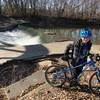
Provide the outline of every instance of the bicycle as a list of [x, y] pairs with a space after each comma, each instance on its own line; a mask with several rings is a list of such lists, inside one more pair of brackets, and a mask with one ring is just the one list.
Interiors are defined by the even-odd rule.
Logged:
[[86, 71], [89, 67], [92, 72], [93, 70], [93, 73], [89, 80], [88, 85], [89, 89], [93, 92], [97, 92], [100, 93], [100, 70], [96, 65], [95, 63], [98, 61], [100, 61], [100, 57], [98, 54], [95, 59], [94, 61], [93, 56], [89, 57], [89, 60], [86, 62], [80, 65], [74, 67], [70, 65], [69, 67], [67, 66], [58, 64], [50, 66], [46, 69], [45, 74], [46, 81], [52, 86], [55, 87], [61, 87], [66, 84], [66, 87], [71, 87], [71, 83], [73, 82], [73, 77], [72, 73], [74, 68], [79, 67], [83, 65], [84, 66], [81, 74], [78, 76], [77, 81], [79, 81], [81, 77], [85, 70]]

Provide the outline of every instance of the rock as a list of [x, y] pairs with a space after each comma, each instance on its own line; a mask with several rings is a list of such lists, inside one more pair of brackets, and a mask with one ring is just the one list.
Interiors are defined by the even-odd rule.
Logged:
[[43, 32], [47, 35], [56, 35], [56, 32]]
[[1, 16], [0, 17], [0, 32], [9, 31], [7, 30], [12, 30], [18, 26], [18, 23], [13, 19], [9, 17]]

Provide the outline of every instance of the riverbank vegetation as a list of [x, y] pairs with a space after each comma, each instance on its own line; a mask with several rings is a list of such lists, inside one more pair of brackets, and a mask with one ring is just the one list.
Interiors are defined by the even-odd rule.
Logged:
[[96, 19], [94, 18], [99, 19], [100, 17], [100, 0], [0, 0], [0, 15], [10, 16], [19, 17], [24, 17], [37, 16], [41, 16], [58, 17], [65, 17], [79, 19]]
[[[69, 27], [67, 28], [73, 27], [78, 28], [82, 27], [86, 27], [99, 28], [100, 24], [100, 6], [99, 8], [100, 1], [98, 0], [63, 0], [0, 0], [0, 16], [3, 17], [5, 16], [9, 18], [15, 18], [13, 19], [17, 20], [18, 24], [22, 24], [30, 27], [31, 26], [37, 28], [53, 28], [62, 27], [62, 28]], [[3, 22], [0, 18], [1, 22], [1, 27], [4, 22]], [[23, 19], [24, 21], [21, 20]], [[21, 21], [18, 21], [19, 20]]]
[[[69, 27], [67, 28], [73, 27], [77, 28], [84, 27], [99, 28], [100, 26], [100, 5], [100, 1], [98, 0], [63, 0], [0, 0], [0, 16], [4, 17], [5, 16], [9, 18], [15, 18], [13, 19], [17, 20], [18, 24], [22, 24], [30, 27], [31, 26], [35, 28], [56, 28], [63, 27], [61, 28]], [[1, 26], [4, 23], [0, 18], [1, 22]]]

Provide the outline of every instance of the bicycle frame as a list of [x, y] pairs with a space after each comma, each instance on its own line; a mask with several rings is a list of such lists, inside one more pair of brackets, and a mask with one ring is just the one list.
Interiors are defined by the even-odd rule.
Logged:
[[[95, 63], [98, 61], [100, 61], [100, 56], [97, 57], [99, 58], [97, 58], [90, 56], [89, 58], [91, 59], [87, 59], [87, 61], [86, 62], [76, 66], [72, 66], [68, 61], [69, 67], [68, 65], [56, 64], [55, 66], [55, 64], [47, 68], [46, 73], [45, 71], [45, 76], [48, 83], [53, 86], [56, 87], [61, 87], [65, 85], [67, 87], [75, 86], [74, 85], [74, 83], [78, 85], [79, 85], [83, 82], [82, 81], [88, 82], [86, 84], [88, 84], [88, 85], [91, 90], [91, 91], [95, 91], [99, 92], [98, 91], [100, 92], [100, 87], [99, 89], [100, 85], [100, 70], [96, 65]], [[87, 80], [85, 81], [84, 79], [80, 80], [83, 75], [84, 77], [84, 71], [88, 71], [86, 70], [94, 72], [92, 74], [91, 72], [91, 77], [90, 75], [88, 81]], [[78, 68], [76, 67], [82, 67], [82, 71], [79, 75], [75, 81], [74, 74], [74, 69]], [[87, 75], [86, 73], [85, 75]], [[80, 84], [77, 84], [78, 83]]]
[[[83, 74], [86, 69], [89, 68], [94, 71], [98, 73], [99, 71], [99, 70], [95, 64], [95, 63], [92, 59], [88, 59], [90, 60], [86, 62], [77, 66], [73, 67], [74, 66], [69, 66], [69, 69], [68, 67], [64, 69], [65, 74], [68, 70], [69, 71], [75, 69], [75, 68], [83, 66], [83, 70], [82, 71], [77, 78], [78, 81]], [[100, 78], [99, 81], [100, 83]], [[65, 80], [67, 80], [66, 78]], [[84, 69], [84, 67], [85, 67], [85, 68]], [[98, 75], [97, 76], [98, 78]], [[99, 77], [100, 77], [100, 76], [99, 75]]]

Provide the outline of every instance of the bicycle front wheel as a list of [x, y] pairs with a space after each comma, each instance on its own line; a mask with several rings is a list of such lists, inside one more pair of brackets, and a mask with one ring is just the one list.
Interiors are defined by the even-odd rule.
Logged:
[[45, 72], [45, 76], [46, 80], [51, 86], [56, 87], [61, 87], [65, 82], [65, 74], [63, 70], [63, 67], [65, 66], [59, 65], [54, 65], [49, 67], [48, 67], [46, 71]]
[[92, 92], [99, 93], [100, 93], [100, 74], [99, 76], [97, 72], [95, 72], [95, 74], [94, 72], [90, 78], [89, 82], [89, 86], [92, 91]]

